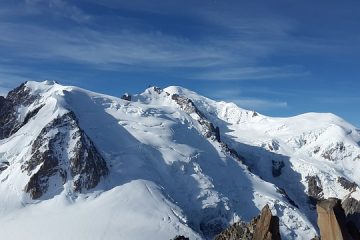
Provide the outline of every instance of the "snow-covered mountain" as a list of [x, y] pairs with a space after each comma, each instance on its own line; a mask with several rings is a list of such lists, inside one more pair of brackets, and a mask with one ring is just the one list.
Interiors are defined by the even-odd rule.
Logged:
[[344, 199], [360, 200], [360, 131], [335, 115], [310, 113], [288, 118], [273, 118], [240, 108], [233, 103], [217, 102], [180, 87], [170, 87], [163, 89], [152, 87], [137, 95], [118, 98], [87, 91], [76, 87], [63, 86], [51, 81], [39, 82], [28, 82], [11, 91], [6, 98], [0, 97], [0, 220], [1, 238], [8, 239], [170, 239], [180, 234], [193, 239], [210, 239], [229, 225], [239, 220], [248, 221], [260, 212], [264, 204], [269, 204], [272, 212], [280, 218], [280, 229], [283, 239], [309, 239], [317, 235], [315, 203], [318, 199], [333, 197]]

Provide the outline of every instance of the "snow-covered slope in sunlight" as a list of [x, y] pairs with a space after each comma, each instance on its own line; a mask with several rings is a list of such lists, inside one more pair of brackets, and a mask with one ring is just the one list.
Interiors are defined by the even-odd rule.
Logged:
[[231, 103], [216, 102], [179, 87], [169, 87], [163, 90], [155, 87], [146, 89], [144, 93], [130, 97], [131, 101], [92, 92], [75, 87], [63, 86], [51, 81], [25, 83], [0, 100], [0, 224], [4, 238], [11, 239], [129, 239], [169, 239], [181, 234], [192, 239], [210, 239], [230, 224], [239, 220], [250, 221], [267, 203], [280, 220], [280, 228], [283, 239], [310, 239], [316, 235], [315, 213], [310, 200], [325, 197], [335, 196], [342, 198], [348, 195], [360, 200], [358, 184], [360, 153], [359, 148], [360, 136], [354, 127], [334, 115], [328, 114], [307, 114], [290, 118], [270, 118], [254, 112], [242, 109]]
[[173, 87], [163, 89], [170, 94], [179, 94], [191, 99], [198, 109], [204, 113], [205, 117], [215, 125], [219, 127], [221, 139], [244, 157], [245, 163], [255, 174], [285, 190], [289, 197], [293, 200], [314, 224], [316, 220], [312, 212], [312, 206], [308, 204], [309, 198], [319, 199], [323, 198], [336, 197], [343, 199], [350, 196], [360, 201], [360, 177], [360, 134], [356, 128], [342, 119], [332, 114], [326, 113], [308, 113], [288, 118], [275, 118], [262, 115], [256, 112], [243, 109], [232, 103], [217, 102], [180, 87]]
[[1, 230], [1, 239], [28, 239], [45, 240], [52, 239], [56, 240], [71, 239], [77, 240], [82, 239], [170, 239], [179, 234], [187, 235], [192, 239], [200, 239], [200, 236], [195, 233], [182, 222], [180, 209], [162, 197], [161, 189], [151, 182], [139, 180], [135, 180], [114, 188], [99, 195], [81, 195], [77, 198], [72, 200], [63, 194], [55, 196], [53, 199], [26, 206], [0, 218]]

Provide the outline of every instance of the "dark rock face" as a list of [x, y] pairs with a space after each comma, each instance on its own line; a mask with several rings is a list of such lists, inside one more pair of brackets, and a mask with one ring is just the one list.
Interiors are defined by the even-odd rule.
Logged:
[[347, 179], [343, 177], [338, 177], [337, 180], [343, 188], [344, 188], [350, 191], [350, 192], [355, 191], [358, 186], [355, 182], [352, 182]]
[[22, 122], [22, 126], [28, 123], [30, 119], [34, 117], [41, 109], [44, 105], [41, 105], [39, 106], [33, 110], [28, 113], [24, 119], [23, 124]]
[[163, 91], [164, 90], [158, 87], [154, 86], [153, 89], [156, 93], [161, 94]]
[[306, 179], [308, 183], [308, 194], [310, 201], [313, 205], [316, 205], [317, 201], [323, 199], [323, 191], [321, 182], [318, 176], [307, 176]]
[[105, 161], [98, 152], [94, 145], [84, 132], [79, 127], [75, 116], [71, 111], [49, 123], [41, 132], [32, 145], [32, 157], [22, 165], [22, 170], [27, 172], [31, 177], [24, 190], [34, 199], [38, 199], [48, 190], [49, 186], [50, 178], [62, 179], [56, 183], [61, 186], [69, 179], [73, 179], [73, 190], [80, 193], [84, 189], [90, 189], [95, 187], [100, 181], [101, 177], [108, 175], [108, 169]]
[[352, 221], [347, 217], [339, 199], [334, 198], [330, 198], [325, 200], [319, 201], [317, 205], [318, 220], [318, 224], [320, 231], [321, 239], [332, 240], [355, 240], [360, 239], [360, 233]]
[[8, 163], [10, 162], [5, 161], [4, 162], [0, 162], [0, 173], [8, 168], [10, 164]]
[[280, 145], [278, 141], [276, 140], [272, 140], [270, 144], [269, 142], [267, 145], [267, 148], [271, 151], [278, 151], [280, 149]]
[[[346, 215], [347, 219], [353, 223], [354, 227], [355, 227], [360, 230], [360, 201], [357, 200], [351, 197], [348, 197], [342, 201], [342, 208], [343, 208]], [[360, 240], [360, 237], [359, 238]]]
[[218, 126], [215, 128], [215, 137], [217, 142], [221, 142], [220, 135], [220, 130]]
[[39, 97], [35, 95], [31, 95], [30, 90], [26, 86], [24, 82], [20, 86], [9, 92], [6, 98], [0, 96], [0, 139], [7, 138], [16, 132], [34, 116], [35, 116], [42, 106], [37, 107], [36, 109], [28, 113], [25, 118], [23, 122], [20, 121], [18, 116], [17, 109], [21, 106], [28, 106], [33, 103]]
[[335, 161], [337, 160], [335, 156], [334, 157], [334, 153], [341, 153], [345, 151], [346, 150], [345, 146], [343, 142], [338, 142], [335, 147], [332, 148], [324, 152], [323, 152], [321, 156], [326, 159], [330, 161]]
[[344, 210], [346, 215], [352, 215], [350, 214], [360, 213], [360, 201], [357, 200], [353, 198], [349, 197], [344, 200], [343, 199], [342, 206]]
[[272, 160], [272, 174], [274, 177], [278, 177], [280, 176], [282, 172], [282, 168], [286, 166], [285, 165], [283, 161], [278, 161]]
[[172, 240], [189, 240], [189, 238], [181, 235], [179, 235], [177, 236]]
[[246, 240], [250, 239], [257, 240], [280, 240], [281, 238], [279, 228], [279, 218], [272, 215], [271, 210], [267, 204], [262, 210], [260, 215], [251, 220], [248, 224], [241, 221], [234, 224], [229, 227], [215, 237], [215, 240]]
[[130, 94], [126, 93], [122, 95], [121, 98], [122, 99], [127, 101], [131, 101], [132, 98]]

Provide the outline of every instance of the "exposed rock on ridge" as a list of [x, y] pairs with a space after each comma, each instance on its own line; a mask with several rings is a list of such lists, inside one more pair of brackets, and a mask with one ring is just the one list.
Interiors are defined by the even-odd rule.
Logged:
[[343, 177], [338, 177], [337, 181], [339, 182], [342, 187], [350, 191], [355, 191], [358, 186], [355, 182], [352, 182], [347, 179]]
[[219, 129], [214, 127], [214, 125], [209, 121], [206, 118], [202, 112], [198, 110], [198, 109], [195, 105], [191, 99], [181, 96], [177, 94], [173, 94], [171, 97], [181, 108], [183, 110], [189, 115], [194, 113], [199, 116], [198, 117], [197, 121], [198, 120], [199, 124], [203, 127], [204, 135], [206, 138], [210, 138], [219, 142], [220, 142], [220, 136]]
[[[24, 162], [21, 167], [22, 171], [26, 171], [30, 177], [24, 189], [34, 199], [40, 198], [48, 189], [50, 184], [55, 185], [54, 189], [60, 189], [67, 181], [71, 180], [72, 188], [75, 192], [80, 192], [84, 189], [90, 189], [95, 187], [103, 176], [107, 175], [108, 169], [104, 160], [98, 152], [91, 140], [80, 128], [74, 113], [70, 112], [55, 119], [46, 126], [32, 144], [31, 155], [30, 159]], [[40, 104], [40, 96], [32, 92], [26, 82], [8, 93], [6, 98], [0, 96], [0, 139], [8, 138], [29, 122], [43, 108], [44, 104]], [[11, 163], [4, 161], [0, 163], [0, 173], [7, 169]], [[22, 113], [24, 108], [28, 112]]]
[[30, 196], [34, 199], [40, 198], [46, 192], [49, 187], [50, 182], [50, 178], [54, 177], [54, 182], [59, 186], [65, 184], [68, 180], [72, 180], [72, 187], [75, 192], [80, 192], [84, 189], [90, 189], [95, 187], [99, 182], [102, 177], [108, 174], [108, 169], [105, 161], [98, 152], [91, 140], [88, 137], [79, 127], [75, 115], [70, 112], [54, 120], [45, 127], [32, 145], [32, 153], [31, 158], [22, 165], [22, 170], [27, 172], [31, 177], [25, 188], [26, 192], [30, 193]]
[[[342, 207], [344, 210], [348, 221], [351, 221], [357, 228], [360, 232], [360, 201], [355, 199], [351, 197], [348, 197], [342, 201]], [[359, 238], [360, 240], [360, 235]]]
[[314, 205], [316, 205], [317, 201], [323, 199], [323, 190], [321, 181], [318, 176], [307, 176], [306, 178], [308, 185], [308, 194], [310, 202]]
[[241, 221], [234, 224], [225, 230], [215, 237], [215, 240], [237, 240], [242, 239], [246, 240], [250, 239], [255, 240], [281, 240], [279, 228], [279, 219], [277, 216], [273, 216], [270, 209], [268, 205], [265, 205], [260, 214], [260, 215], [251, 220], [248, 224]]
[[19, 119], [18, 108], [21, 106], [28, 106], [32, 104], [36, 100], [38, 96], [30, 94], [30, 89], [26, 88], [26, 83], [20, 84], [20, 86], [9, 92], [6, 98], [0, 96], [0, 139], [8, 138], [14, 133], [18, 131], [22, 126], [28, 122], [30, 118], [34, 116], [40, 110], [42, 106], [39, 106], [35, 109], [27, 114], [24, 120]]
[[202, 127], [202, 130], [205, 137], [211, 139], [211, 140], [219, 142], [223, 152], [231, 156], [237, 160], [241, 162], [244, 162], [244, 158], [240, 155], [235, 150], [230, 148], [227, 144], [221, 141], [220, 135], [220, 131], [219, 127], [214, 127], [213, 123], [206, 119], [205, 115], [198, 109], [191, 99], [188, 98], [177, 94], [173, 94], [171, 97], [180, 107], [183, 110], [189, 115], [194, 114], [197, 116], [197, 120]]

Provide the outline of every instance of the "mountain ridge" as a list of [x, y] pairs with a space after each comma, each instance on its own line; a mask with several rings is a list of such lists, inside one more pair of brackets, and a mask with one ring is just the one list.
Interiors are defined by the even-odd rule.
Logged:
[[[28, 82], [23, 85], [31, 100], [29, 105], [21, 103], [14, 112], [19, 123], [23, 125], [14, 133], [0, 141], [0, 193], [4, 193], [0, 200], [0, 222], [4, 224], [5, 234], [14, 229], [14, 222], [4, 220], [19, 213], [21, 222], [28, 223], [26, 212], [36, 207], [40, 219], [46, 208], [59, 201], [63, 203], [56, 209], [85, 208], [96, 202], [112, 202], [112, 195], [133, 196], [130, 200], [138, 203], [142, 208], [131, 208], [128, 202], [122, 202], [123, 206], [117, 205], [112, 208], [105, 206], [96, 206], [105, 213], [138, 212], [139, 230], [142, 226], [150, 234], [159, 238], [169, 238], [179, 234], [186, 235], [194, 239], [211, 238], [230, 224], [240, 219], [248, 221], [258, 213], [267, 202], [272, 211], [280, 216], [280, 229], [283, 237], [301, 239], [316, 236], [315, 212], [309, 198], [337, 197], [342, 199], [350, 196], [360, 200], [359, 181], [356, 177], [360, 156], [359, 144], [360, 136], [355, 127], [338, 117], [327, 114], [307, 114], [289, 118], [272, 118], [240, 108], [231, 103], [216, 102], [183, 88], [174, 86], [163, 89], [152, 87], [139, 94], [131, 96], [131, 101], [92, 92], [75, 87], [63, 86], [50, 81], [40, 83]], [[98, 152], [98, 159], [105, 159], [101, 167], [90, 168], [82, 167], [87, 175], [100, 171], [101, 180], [89, 185], [88, 181], [83, 182], [85, 189], [78, 191], [68, 178], [61, 183], [55, 184], [50, 176], [50, 194], [45, 198], [31, 200], [24, 190], [29, 177], [20, 170], [25, 160], [33, 155], [29, 147], [52, 120], [73, 112], [77, 130], [92, 147], [84, 152]], [[110, 220], [105, 214], [100, 214], [107, 224], [89, 225], [96, 228], [94, 239], [103, 233], [111, 239], [120, 234], [125, 239], [141, 239], [140, 235], [125, 230], [121, 232], [120, 228], [137, 229], [122, 219], [119, 224], [111, 223], [111, 230], [106, 230]], [[71, 169], [71, 159], [62, 155], [56, 163], [62, 162]], [[73, 130], [66, 128], [60, 140], [69, 144], [68, 134]], [[85, 237], [85, 230], [79, 231], [73, 230], [74, 239]], [[153, 214], [147, 206], [146, 200], [152, 202], [157, 210]], [[57, 225], [69, 226], [64, 222], [72, 214], [67, 213]], [[345, 181], [356, 184], [350, 191], [343, 186]], [[94, 158], [85, 153], [84, 164], [90, 163]], [[64, 149], [69, 153], [74, 151], [66, 143]], [[151, 222], [142, 221], [144, 216], [150, 216]], [[85, 211], [77, 220], [85, 221]], [[53, 237], [50, 232], [39, 238]], [[42, 147], [37, 147], [38, 152], [44, 153]], [[37, 171], [42, 164], [37, 163]], [[81, 146], [80, 151], [88, 148]], [[50, 225], [49, 230], [57, 226]], [[339, 181], [340, 176], [346, 180]]]

